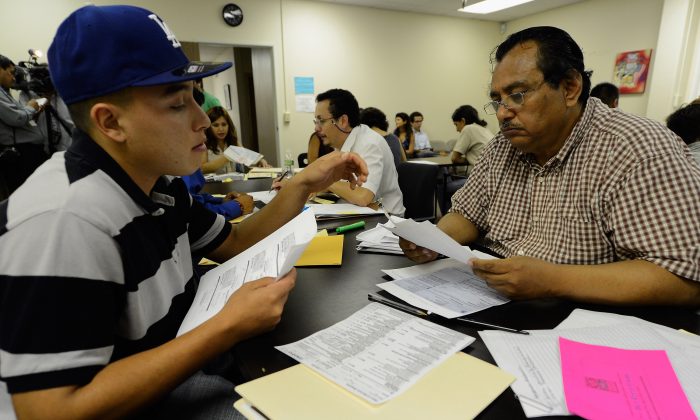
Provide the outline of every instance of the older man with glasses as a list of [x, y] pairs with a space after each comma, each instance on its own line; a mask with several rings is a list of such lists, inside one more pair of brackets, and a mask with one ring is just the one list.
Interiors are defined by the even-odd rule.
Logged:
[[[700, 170], [681, 141], [657, 121], [612, 110], [598, 100], [589, 99], [590, 73], [585, 71], [582, 51], [567, 33], [554, 27], [535, 27], [513, 34], [496, 49], [490, 92], [491, 100], [483, 109], [497, 115], [501, 132], [486, 148], [464, 186], [455, 194], [451, 211], [437, 226], [462, 244], [479, 241], [506, 259], [472, 261], [474, 272], [495, 289], [514, 300], [551, 297], [601, 303], [697, 305], [700, 301]], [[421, 262], [435, 259], [437, 254], [402, 239], [401, 245], [408, 257]]]

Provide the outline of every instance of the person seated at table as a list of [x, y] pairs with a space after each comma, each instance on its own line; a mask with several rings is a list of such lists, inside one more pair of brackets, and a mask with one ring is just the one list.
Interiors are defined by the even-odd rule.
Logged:
[[[611, 109], [597, 99], [589, 99], [590, 72], [585, 71], [583, 52], [564, 30], [552, 27], [533, 27], [514, 33], [496, 48], [487, 112], [497, 114], [501, 132], [487, 146], [463, 187], [454, 195], [450, 212], [438, 222], [438, 227], [462, 245], [478, 241], [505, 258], [493, 260], [472, 259], [474, 273], [485, 280], [490, 287], [515, 300], [554, 297], [599, 303], [696, 305], [700, 303], [700, 167], [691, 158], [685, 145], [668, 129], [656, 121]], [[436, 253], [401, 239], [400, 244], [408, 257], [422, 263], [437, 258]]]
[[452, 115], [452, 120], [459, 137], [451, 153], [451, 161], [456, 164], [466, 164], [465, 174], [469, 174], [478, 160], [484, 148], [494, 136], [492, 132], [486, 128], [487, 122], [479, 118], [478, 111], [470, 105], [462, 105], [455, 110]]
[[308, 143], [307, 159], [309, 164], [311, 163], [320, 157], [332, 152], [334, 150], [331, 146], [324, 144], [318, 136], [318, 134], [314, 131], [310, 136]]
[[[206, 131], [206, 139], [207, 153], [202, 156], [201, 171], [206, 174], [210, 173], [221, 174], [233, 172], [245, 172], [244, 165], [230, 161], [223, 153], [226, 148], [231, 145], [242, 147], [237, 135], [236, 129], [230, 116], [224, 107], [214, 106], [206, 112], [211, 122], [211, 126]], [[271, 166], [263, 159], [255, 166], [264, 167], [269, 167]]]
[[414, 155], [415, 147], [415, 137], [412, 129], [409, 123], [410, 119], [409, 115], [404, 112], [400, 112], [395, 115], [395, 122], [396, 126], [394, 132], [401, 142], [407, 157], [411, 159]]
[[668, 116], [666, 120], [667, 127], [679, 136], [688, 146], [697, 163], [700, 164], [700, 100], [696, 103], [692, 103], [677, 110]]
[[414, 148], [414, 155], [417, 157], [426, 157], [435, 156], [435, 154], [430, 143], [429, 137], [426, 132], [421, 128], [424, 121], [424, 115], [418, 111], [414, 111], [409, 116], [410, 124], [413, 131], [415, 147]]
[[47, 54], [52, 78], [76, 125], [68, 151], [52, 155], [9, 199], [0, 203], [0, 371], [0, 411], [12, 418], [68, 419], [105, 418], [241, 418], [231, 405], [237, 400], [233, 385], [210, 362], [243, 340], [271, 329], [280, 321], [283, 308], [297, 277], [294, 269], [277, 279], [268, 277], [248, 282], [227, 297], [225, 305], [217, 314], [183, 335], [175, 336], [195, 297], [198, 281], [193, 272], [192, 254], [222, 262], [245, 251], [299, 214], [309, 194], [324, 189], [341, 178], [360, 185], [367, 177], [367, 166], [357, 154], [335, 152], [319, 159], [295, 177], [266, 207], [235, 227], [191, 199], [180, 176], [195, 172], [206, 150], [204, 132], [211, 122], [193, 98], [193, 79], [212, 75], [231, 67], [231, 63], [190, 62], [166, 24], [153, 12], [133, 6], [89, 6], [76, 10], [60, 24]]
[[372, 107], [362, 108], [360, 115], [360, 123], [366, 125], [379, 134], [385, 139], [390, 148], [394, 158], [394, 163], [397, 169], [400, 163], [407, 160], [404, 150], [399, 139], [392, 133], [387, 132], [388, 126], [388, 122], [385, 114], [379, 109]]
[[358, 206], [367, 206], [380, 199], [384, 208], [390, 213], [396, 215], [402, 215], [405, 211], [403, 204], [403, 197], [398, 185], [398, 177], [392, 153], [385, 139], [364, 124], [360, 124], [358, 102], [350, 91], [340, 89], [332, 89], [318, 95], [316, 99], [315, 120], [315, 130], [323, 142], [342, 152], [354, 152], [363, 158], [367, 164], [369, 172], [368, 178], [362, 187], [352, 189], [347, 182], [337, 181], [327, 189], [347, 201]]
[[205, 179], [200, 169], [197, 169], [193, 174], [182, 177], [190, 194], [195, 200], [204, 205], [204, 207], [214, 212], [222, 215], [228, 221], [243, 215], [249, 214], [253, 211], [254, 203], [253, 197], [247, 194], [234, 191], [229, 192], [223, 197], [215, 197], [210, 194], [203, 192], [202, 189], [205, 184]]

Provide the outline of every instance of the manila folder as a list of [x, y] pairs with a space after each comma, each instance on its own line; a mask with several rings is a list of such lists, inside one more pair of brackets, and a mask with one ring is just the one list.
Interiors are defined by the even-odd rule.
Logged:
[[489, 363], [459, 352], [426, 374], [414, 385], [400, 395], [380, 405], [374, 405], [354, 395], [305, 366], [300, 364], [241, 385], [234, 388], [245, 401], [239, 400], [236, 405], [249, 403], [270, 419], [317, 419], [326, 418], [361, 419], [391, 419], [404, 420], [409, 418], [466, 419], [475, 417], [504, 391], [515, 379], [512, 375]]

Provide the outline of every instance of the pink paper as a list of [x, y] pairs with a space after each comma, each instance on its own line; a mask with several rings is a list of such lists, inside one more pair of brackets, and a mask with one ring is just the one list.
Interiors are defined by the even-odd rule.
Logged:
[[672, 419], [676, 420], [697, 419], [679, 382], [665, 351], [661, 350], [628, 350], [580, 343], [559, 337], [559, 341], [564, 389], [568, 410], [572, 413], [591, 420], [600, 419]]

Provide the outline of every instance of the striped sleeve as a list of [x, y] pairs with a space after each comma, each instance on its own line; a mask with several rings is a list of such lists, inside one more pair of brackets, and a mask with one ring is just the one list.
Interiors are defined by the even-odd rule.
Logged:
[[113, 264], [121, 258], [116, 244], [108, 234], [70, 212], [46, 212], [31, 219], [32, 223], [22, 223], [0, 236], [0, 249], [13, 251], [0, 253], [0, 356], [0, 375], [11, 393], [69, 385], [85, 384], [111, 360], [114, 343], [114, 327], [125, 296], [123, 275], [120, 264]]

